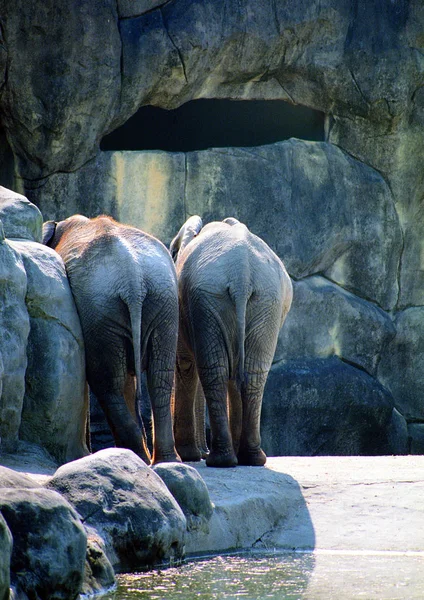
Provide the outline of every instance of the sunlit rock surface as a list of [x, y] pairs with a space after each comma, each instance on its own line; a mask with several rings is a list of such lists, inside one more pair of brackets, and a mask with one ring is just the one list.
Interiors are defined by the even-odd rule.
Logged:
[[56, 253], [41, 244], [42, 216], [37, 207], [22, 196], [0, 186], [0, 211], [4, 234], [0, 239], [0, 390], [0, 454], [19, 452], [19, 440], [38, 444], [48, 451], [60, 463], [82, 457], [88, 452], [85, 440], [87, 404], [84, 394], [85, 372], [84, 348], [80, 323], [62, 260]]
[[59, 468], [47, 485], [63, 495], [75, 508], [81, 516], [86, 527], [95, 529], [104, 541], [107, 556], [116, 572], [126, 572], [164, 561], [177, 560], [183, 557], [186, 520], [181, 509], [159, 476], [131, 451], [124, 449], [113, 448], [100, 451], [92, 455], [70, 463]]

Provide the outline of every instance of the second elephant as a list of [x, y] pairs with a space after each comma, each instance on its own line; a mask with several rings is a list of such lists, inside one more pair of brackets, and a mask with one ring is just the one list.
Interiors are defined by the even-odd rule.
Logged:
[[207, 466], [230, 467], [237, 464], [263, 466], [267, 458], [260, 446], [260, 416], [263, 391], [275, 351], [278, 335], [292, 302], [292, 284], [282, 262], [265, 242], [250, 232], [245, 225], [233, 218], [207, 224], [204, 228], [200, 216], [193, 216], [184, 224], [171, 244], [170, 251], [175, 261], [179, 283], [180, 323], [175, 384], [174, 430], [177, 450], [183, 460], [200, 460], [203, 451], [198, 442], [203, 433], [196, 430], [195, 405], [199, 396], [199, 379], [206, 399], [211, 428], [211, 447], [206, 459]]
[[[168, 251], [159, 240], [133, 227], [123, 225], [106, 216], [89, 219], [78, 214], [57, 223], [50, 221], [43, 225], [43, 242], [55, 249], [63, 259], [81, 322], [85, 344], [87, 381], [105, 413], [117, 445], [131, 449], [149, 464], [150, 458], [146, 444], [144, 431], [135, 402], [140, 399], [141, 373], [146, 370], [148, 388], [152, 406], [154, 431], [152, 463], [179, 460], [174, 447], [170, 401], [173, 382], [178, 323], [178, 301], [175, 269]], [[137, 390], [133, 387], [135, 374]]]

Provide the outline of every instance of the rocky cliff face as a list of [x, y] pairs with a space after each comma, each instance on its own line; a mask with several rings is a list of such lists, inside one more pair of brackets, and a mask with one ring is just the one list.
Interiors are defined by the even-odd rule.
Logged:
[[[358, 397], [383, 384], [388, 394], [397, 410], [413, 424], [409, 431], [420, 440], [420, 423], [424, 423], [422, 355], [424, 311], [424, 181], [421, 165], [424, 137], [424, 8], [419, 0], [409, 0], [383, 5], [362, 0], [325, 0], [305, 2], [198, 0], [81, 2], [74, 11], [63, 0], [46, 2], [1, 0], [0, 116], [7, 143], [2, 141], [3, 181], [9, 181], [15, 168], [14, 189], [22, 192], [40, 208], [45, 218], [60, 218], [79, 211], [90, 216], [105, 211], [169, 241], [186, 217], [197, 212], [206, 220], [235, 215], [266, 240], [280, 256], [297, 283], [292, 314], [280, 341], [274, 372], [289, 369], [295, 374], [299, 360], [314, 360], [305, 389], [313, 389], [323, 414], [327, 403], [337, 404], [346, 387], [342, 375], [328, 396], [325, 384], [330, 360], [337, 359], [354, 369], [349, 394]], [[326, 114], [326, 142], [320, 143], [289, 141], [257, 148], [228, 148], [186, 153], [144, 152], [99, 152], [100, 139], [123, 123], [141, 106], [149, 104], [169, 109], [198, 98], [222, 98], [250, 100], [282, 100], [320, 110]], [[280, 408], [289, 402], [290, 390], [282, 376]], [[263, 400], [273, 403], [276, 394]]]

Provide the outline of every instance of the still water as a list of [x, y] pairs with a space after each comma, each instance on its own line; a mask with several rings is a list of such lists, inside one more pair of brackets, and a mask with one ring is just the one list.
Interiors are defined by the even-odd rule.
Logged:
[[422, 600], [424, 596], [424, 552], [405, 553], [377, 552], [318, 552], [309, 553], [288, 553], [224, 555], [185, 563], [180, 566], [140, 573], [119, 576], [117, 588], [100, 598], [102, 600], [261, 600]]
[[175, 568], [123, 576], [119, 577], [118, 590], [101, 598], [111, 600], [135, 600], [139, 599], [158, 600], [194, 600], [231, 599], [256, 600], [261, 599], [296, 600], [301, 597], [308, 580], [308, 574], [313, 566], [313, 556], [309, 554], [290, 554], [267, 556], [244, 554], [232, 556], [224, 555], [187, 563]]

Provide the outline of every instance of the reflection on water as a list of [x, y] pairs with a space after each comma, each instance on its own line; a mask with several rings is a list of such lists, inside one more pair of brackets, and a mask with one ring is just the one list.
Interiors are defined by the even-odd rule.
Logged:
[[117, 590], [102, 596], [102, 600], [195, 600], [269, 600], [424, 600], [424, 552], [332, 551], [319, 550], [312, 553], [288, 553], [224, 555], [187, 563], [179, 567], [128, 575], [119, 576]]
[[244, 554], [233, 556], [219, 556], [199, 561], [186, 563], [179, 567], [122, 576], [119, 577], [118, 590], [101, 598], [111, 600], [134, 600], [138, 599], [161, 600], [192, 600], [233, 599], [254, 600], [266, 599], [283, 600], [299, 600], [307, 588], [309, 575], [313, 571], [314, 559], [313, 554], [299, 554], [267, 555]]

